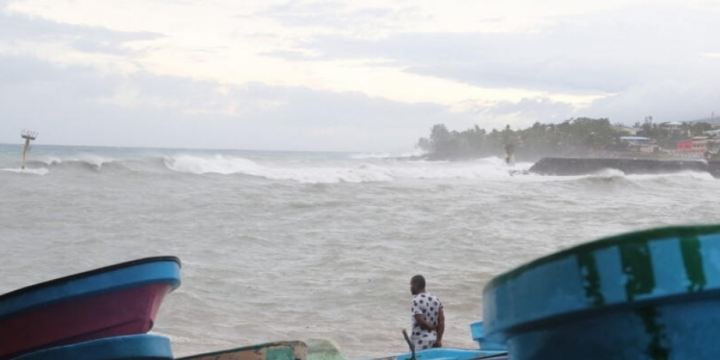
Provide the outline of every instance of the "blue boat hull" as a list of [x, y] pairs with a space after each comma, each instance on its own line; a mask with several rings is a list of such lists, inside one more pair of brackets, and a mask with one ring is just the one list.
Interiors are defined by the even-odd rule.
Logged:
[[154, 335], [137, 335], [123, 336], [104, 339], [94, 340], [82, 343], [51, 348], [27, 354], [12, 359], [14, 360], [172, 360], [173, 356], [170, 345], [170, 341], [165, 337]]
[[513, 360], [575, 359], [594, 360], [618, 359], [713, 360], [720, 356], [720, 344], [714, 336], [720, 332], [720, 225], [661, 228], [619, 235], [575, 247], [534, 261], [493, 279], [484, 290], [484, 317], [489, 339], [495, 342], [507, 344]]

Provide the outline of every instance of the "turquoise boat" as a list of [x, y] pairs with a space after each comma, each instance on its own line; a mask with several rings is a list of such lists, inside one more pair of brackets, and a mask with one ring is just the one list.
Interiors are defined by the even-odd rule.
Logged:
[[580, 245], [533, 261], [496, 277], [484, 289], [483, 317], [488, 340], [508, 345], [509, 359], [518, 360], [565, 359], [604, 360], [609, 359], [696, 360], [719, 359], [720, 343], [714, 337], [720, 330], [720, 225], [705, 226], [681, 226], [661, 228], [623, 234]]

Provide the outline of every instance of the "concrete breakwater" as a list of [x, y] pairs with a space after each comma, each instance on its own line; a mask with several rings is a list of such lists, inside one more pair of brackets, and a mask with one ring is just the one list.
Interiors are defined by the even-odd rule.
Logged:
[[720, 178], [720, 162], [716, 161], [692, 160], [661, 160], [641, 159], [619, 158], [560, 158], [546, 157], [534, 164], [529, 170], [529, 172], [543, 175], [552, 175], [561, 176], [593, 174], [603, 170], [614, 169], [621, 171], [626, 174], [646, 174], [673, 173], [685, 171], [707, 172], [711, 174], [716, 178]]

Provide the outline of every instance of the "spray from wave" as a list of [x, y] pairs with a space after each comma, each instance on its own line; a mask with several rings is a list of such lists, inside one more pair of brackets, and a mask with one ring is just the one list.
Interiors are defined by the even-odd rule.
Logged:
[[365, 164], [355, 167], [313, 166], [295, 164], [267, 165], [261, 165], [249, 159], [219, 155], [208, 158], [189, 155], [181, 155], [173, 157], [166, 157], [163, 162], [167, 168], [173, 171], [200, 175], [207, 174], [213, 174], [228, 175], [239, 174], [275, 180], [293, 180], [305, 183], [325, 183], [379, 181], [389, 181], [393, 179], [386, 174], [384, 170]]
[[263, 171], [258, 164], [248, 159], [227, 157], [219, 155], [209, 158], [187, 155], [181, 155], [172, 157], [163, 157], [163, 163], [170, 170], [183, 173], [188, 173], [200, 175], [205, 174], [215, 174], [228, 175], [241, 173], [256, 176], [261, 176]]
[[413, 151], [405, 152], [398, 154], [393, 154], [385, 152], [362, 153], [349, 155], [351, 159], [396, 159], [400, 160], [405, 159], [410, 159], [420, 157], [426, 154], [426, 152], [422, 150], [415, 150]]
[[507, 167], [501, 159], [495, 158], [482, 159], [474, 162], [445, 163], [435, 162], [387, 161], [375, 159], [332, 162], [304, 163], [277, 163], [269, 162], [261, 164], [246, 158], [217, 155], [210, 157], [204, 157], [192, 155], [180, 155], [164, 157], [164, 165], [171, 171], [201, 175], [208, 174], [230, 175], [239, 174], [275, 180], [289, 180], [303, 183], [376, 182], [386, 182], [403, 179], [481, 179], [506, 178], [510, 175]]

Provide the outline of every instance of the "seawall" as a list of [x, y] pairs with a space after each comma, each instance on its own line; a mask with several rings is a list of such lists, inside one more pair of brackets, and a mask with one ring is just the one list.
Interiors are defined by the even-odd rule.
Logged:
[[662, 160], [640, 159], [588, 158], [560, 158], [546, 157], [534, 164], [529, 170], [529, 172], [543, 175], [555, 175], [560, 176], [592, 174], [607, 169], [616, 169], [621, 171], [626, 174], [646, 174], [673, 173], [685, 171], [707, 172], [711, 174], [716, 178], [720, 178], [720, 162], [716, 161], [707, 162], [703, 160]]

